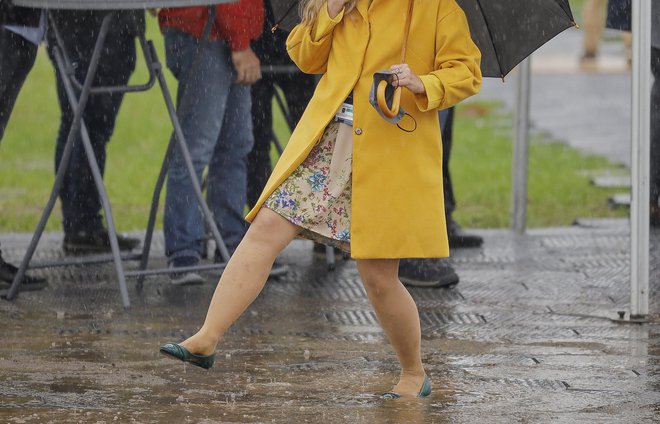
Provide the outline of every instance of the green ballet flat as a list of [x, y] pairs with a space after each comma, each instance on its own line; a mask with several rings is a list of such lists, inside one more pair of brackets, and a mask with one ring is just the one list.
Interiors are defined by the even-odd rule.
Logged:
[[[431, 394], [432, 390], [431, 386], [431, 382], [427, 375], [425, 375], [423, 383], [421, 388], [419, 392], [416, 397], [421, 398], [427, 397]], [[401, 394], [394, 392], [387, 392], [380, 396], [385, 399], [390, 399], [401, 398]]]
[[180, 345], [175, 343], [167, 343], [160, 346], [160, 352], [165, 355], [171, 357], [178, 359], [184, 362], [188, 362], [204, 369], [210, 369], [213, 365], [215, 361], [216, 355], [215, 353], [210, 355], [197, 355], [190, 352], [187, 349]]

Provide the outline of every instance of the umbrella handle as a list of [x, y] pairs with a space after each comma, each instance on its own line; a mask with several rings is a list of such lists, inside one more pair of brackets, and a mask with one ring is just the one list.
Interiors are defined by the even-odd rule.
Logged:
[[391, 109], [388, 107], [385, 94], [386, 88], [388, 84], [386, 80], [381, 80], [377, 87], [377, 102], [379, 107], [382, 112], [386, 117], [391, 119], [397, 116], [399, 112], [401, 92], [401, 87], [396, 87], [393, 97]]

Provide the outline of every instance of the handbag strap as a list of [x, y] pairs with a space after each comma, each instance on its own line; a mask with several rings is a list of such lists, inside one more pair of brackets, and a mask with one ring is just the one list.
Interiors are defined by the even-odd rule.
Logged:
[[406, 50], [408, 41], [410, 28], [412, 17], [413, 8], [414, 0], [408, 0], [408, 10], [406, 19], [404, 32], [405, 36], [402, 48], [401, 59], [401, 63], [405, 63]]

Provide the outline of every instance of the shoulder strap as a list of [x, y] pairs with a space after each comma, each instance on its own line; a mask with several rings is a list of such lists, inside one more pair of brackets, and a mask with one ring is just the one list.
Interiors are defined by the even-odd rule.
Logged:
[[405, 36], [402, 48], [401, 63], [405, 63], [406, 50], [409, 34], [412, 16], [414, 0], [408, 0], [408, 9], [405, 26], [404, 32]]

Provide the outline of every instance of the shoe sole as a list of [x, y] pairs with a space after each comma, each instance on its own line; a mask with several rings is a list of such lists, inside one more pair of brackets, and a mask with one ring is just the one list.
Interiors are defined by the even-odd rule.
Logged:
[[[112, 252], [111, 247], [101, 247], [85, 245], [69, 245], [67, 246], [63, 246], [62, 249], [65, 254], [69, 254], [73, 255], [80, 254], [87, 254], [108, 253]], [[122, 252], [129, 252], [134, 250], [136, 248], [121, 247], [120, 245], [119, 250]]]
[[170, 278], [170, 283], [175, 286], [199, 285], [204, 283], [206, 281], [199, 274], [193, 273], [187, 273], [184, 277], [176, 279]]
[[483, 241], [469, 241], [463, 240], [459, 238], [457, 239], [453, 239], [453, 238], [449, 240], [449, 244], [450, 248], [477, 248], [482, 246], [483, 245]]
[[458, 284], [459, 280], [458, 278], [449, 280], [448, 279], [433, 281], [417, 280], [405, 277], [398, 277], [402, 283], [407, 286], [413, 287], [426, 288], [447, 288], [452, 287]]

